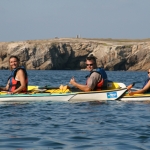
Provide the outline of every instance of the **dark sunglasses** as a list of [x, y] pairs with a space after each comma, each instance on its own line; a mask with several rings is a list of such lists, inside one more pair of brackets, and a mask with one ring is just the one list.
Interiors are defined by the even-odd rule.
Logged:
[[146, 72], [149, 74], [150, 72]]
[[86, 64], [86, 66], [93, 66], [93, 64]]

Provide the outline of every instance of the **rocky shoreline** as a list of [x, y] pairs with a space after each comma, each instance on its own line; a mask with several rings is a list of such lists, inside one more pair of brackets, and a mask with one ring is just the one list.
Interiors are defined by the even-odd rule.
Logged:
[[15, 55], [19, 56], [22, 65], [26, 66], [27, 69], [46, 70], [64, 70], [68, 69], [70, 70], [81, 69], [85, 69], [85, 59], [87, 56], [92, 54], [97, 57], [97, 61], [98, 67], [103, 67], [107, 70], [135, 70], [133, 71], [141, 70], [145, 70], [149, 69], [150, 59], [150, 39], [133, 40], [127, 39], [95, 39], [73, 38], [54, 38], [56, 39], [40, 40], [33, 40], [13, 42], [0, 42], [0, 69], [9, 69], [8, 62], [10, 55]]

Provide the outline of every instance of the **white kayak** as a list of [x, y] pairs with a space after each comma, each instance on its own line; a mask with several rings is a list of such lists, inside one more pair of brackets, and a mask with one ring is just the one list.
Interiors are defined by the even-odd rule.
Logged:
[[108, 85], [108, 89], [106, 90], [97, 91], [83, 92], [74, 92], [72, 89], [68, 89], [67, 86], [61, 86], [58, 88], [51, 88], [35, 86], [29, 86], [28, 88], [30, 92], [29, 92], [25, 94], [15, 94], [11, 95], [6, 92], [1, 91], [0, 94], [0, 102], [18, 102], [37, 101], [52, 101], [71, 102], [79, 102], [98, 101], [110, 101], [114, 100], [127, 101], [146, 101], [150, 100], [150, 94], [136, 94], [133, 96], [129, 96], [127, 92], [127, 89], [125, 85], [126, 84], [114, 82], [109, 82]]
[[0, 94], [0, 100], [1, 102], [8, 101], [27, 101], [63, 101], [78, 102], [95, 101], [112, 100], [116, 100], [120, 98], [127, 90], [128, 89], [125, 88], [116, 90], [111, 90], [96, 92], [80, 92], [62, 93], [40, 93], [22, 94], [12, 94], [14, 95], [7, 94], [3, 94], [5, 93]]
[[0, 102], [7, 102], [12, 101], [16, 102], [21, 101], [63, 101], [77, 102], [96, 101], [97, 101], [118, 100], [122, 95], [126, 93], [127, 89], [125, 85], [122, 83], [109, 82], [107, 90], [96, 91], [84, 92], [79, 91], [77, 92], [67, 88], [67, 86], [61, 86], [58, 88], [50, 88], [42, 89], [38, 86], [30, 86], [29, 85], [28, 90], [31, 91], [25, 94], [15, 94], [11, 95], [6, 92], [1, 91], [0, 94]]

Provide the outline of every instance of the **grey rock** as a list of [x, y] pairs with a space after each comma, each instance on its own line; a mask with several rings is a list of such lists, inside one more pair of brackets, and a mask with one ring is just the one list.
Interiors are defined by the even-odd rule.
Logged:
[[127, 40], [117, 39], [119, 40], [111, 39], [92, 39], [70, 38], [54, 38], [56, 39], [42, 40], [25, 41], [13, 42], [0, 42], [0, 69], [9, 69], [9, 57], [14, 54], [20, 58], [21, 65], [24, 65], [28, 69], [47, 70], [54, 69], [52, 70], [69, 69], [85, 69], [85, 61], [86, 57], [92, 54], [97, 57], [97, 61], [98, 67], [103, 67], [107, 70], [145, 70], [149, 69], [150, 59], [150, 39], [136, 40]]

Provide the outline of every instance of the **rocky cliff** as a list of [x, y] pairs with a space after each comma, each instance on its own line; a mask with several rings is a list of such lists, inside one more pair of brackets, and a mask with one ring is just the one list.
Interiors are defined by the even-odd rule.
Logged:
[[105, 39], [92, 39], [70, 38], [55, 38], [57, 39], [41, 40], [26, 41], [14, 42], [0, 42], [0, 69], [9, 69], [9, 63], [8, 65], [10, 55], [15, 55], [19, 56], [22, 65], [25, 65], [27, 69], [42, 69], [46, 70], [53, 69], [85, 69], [85, 59], [88, 55], [92, 54], [97, 57], [97, 63], [99, 67], [103, 67], [107, 70], [146, 70], [150, 68], [150, 39], [137, 40]]

